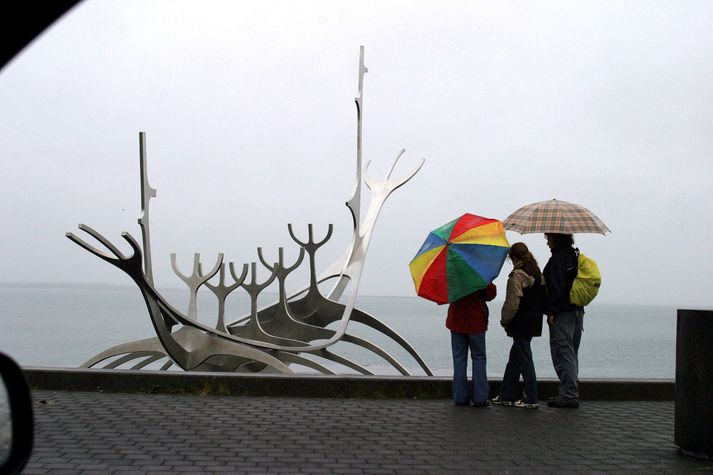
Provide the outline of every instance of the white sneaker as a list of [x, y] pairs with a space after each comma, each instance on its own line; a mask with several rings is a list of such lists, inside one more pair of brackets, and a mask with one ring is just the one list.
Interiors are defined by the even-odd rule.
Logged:
[[492, 397], [491, 402], [492, 404], [497, 405], [507, 406], [510, 407], [515, 406], [516, 403], [513, 401], [502, 400], [500, 396], [497, 396], [493, 398]]
[[538, 409], [540, 404], [536, 403], [525, 403], [525, 402], [521, 400], [514, 402], [514, 406], [519, 408], [532, 409]]

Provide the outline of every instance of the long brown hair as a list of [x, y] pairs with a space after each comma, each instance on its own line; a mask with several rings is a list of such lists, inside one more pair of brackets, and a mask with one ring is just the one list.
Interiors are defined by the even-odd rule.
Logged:
[[522, 270], [526, 272], [530, 276], [534, 277], [536, 282], [540, 282], [542, 275], [536, 260], [524, 243], [519, 242], [512, 245], [509, 250], [508, 255], [512, 261], [516, 261], [522, 265]]

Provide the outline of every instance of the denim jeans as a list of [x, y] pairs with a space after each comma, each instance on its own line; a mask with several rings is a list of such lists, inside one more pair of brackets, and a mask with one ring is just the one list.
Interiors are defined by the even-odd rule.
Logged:
[[514, 338], [503, 378], [500, 397], [503, 401], [513, 401], [520, 399], [517, 394], [520, 375], [522, 375], [526, 397], [523, 402], [530, 404], [538, 402], [538, 396], [536, 376], [531, 349], [531, 337], [527, 338]]
[[[475, 403], [484, 403], [488, 400], [489, 388], [487, 379], [486, 358], [485, 332], [477, 334], [466, 334], [451, 332], [451, 339], [454, 371], [453, 380], [453, 399], [455, 404], [466, 404], [471, 401]], [[468, 384], [467, 370], [469, 349], [472, 360], [472, 383]]]
[[578, 383], [578, 351], [580, 344], [583, 327], [583, 320], [584, 312], [580, 310], [562, 312], [556, 315], [554, 322], [550, 327], [550, 349], [554, 368], [560, 382], [559, 391], [559, 398], [565, 400], [579, 400]]

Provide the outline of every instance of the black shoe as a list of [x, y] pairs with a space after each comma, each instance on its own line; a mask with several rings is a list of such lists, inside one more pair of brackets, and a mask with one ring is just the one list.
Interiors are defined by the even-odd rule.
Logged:
[[486, 400], [487, 401], [481, 402], [474, 402], [473, 405], [475, 407], [481, 408], [490, 406], [490, 402]]
[[461, 407], [465, 407], [470, 405], [470, 402], [458, 403], [456, 401], [455, 406]]
[[562, 408], [579, 408], [579, 400], [566, 400], [558, 398], [557, 399], [549, 400], [547, 404], [549, 407]]

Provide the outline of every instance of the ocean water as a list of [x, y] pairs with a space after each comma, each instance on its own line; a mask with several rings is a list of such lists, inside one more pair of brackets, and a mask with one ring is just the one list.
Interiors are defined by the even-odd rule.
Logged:
[[[131, 341], [154, 337], [155, 333], [138, 290], [131, 287], [10, 285], [0, 285], [0, 350], [10, 355], [24, 366], [59, 367], [74, 368], [109, 347]], [[580, 378], [673, 379], [675, 372], [676, 307], [598, 304], [594, 302], [586, 311], [580, 355]], [[416, 297], [359, 296], [356, 307], [380, 319], [408, 341], [436, 375], [450, 375], [452, 370], [449, 333], [444, 325], [446, 308]], [[486, 336], [489, 377], [502, 377], [511, 342], [499, 324], [500, 300], [490, 302], [491, 324]], [[363, 325], [351, 322], [348, 332], [371, 341], [386, 350], [414, 375], [425, 374], [413, 358], [390, 339]], [[400, 374], [380, 357], [348, 343], [338, 343], [331, 348], [334, 352], [354, 360], [376, 374], [392, 375]], [[542, 337], [533, 339], [532, 347], [538, 378], [554, 378], [545, 324]], [[213, 326], [217, 319], [217, 304], [212, 293], [198, 292], [199, 321]], [[229, 297], [227, 305], [227, 320], [232, 321], [246, 314], [249, 304], [246, 294], [238, 295], [239, 290]], [[187, 290], [168, 289], [161, 292], [177, 308], [185, 310], [188, 302]], [[330, 362], [329, 367], [340, 373], [355, 374], [349, 369]], [[274, 302], [274, 296], [266, 295], [262, 306]], [[301, 373], [310, 370], [297, 368]]]

